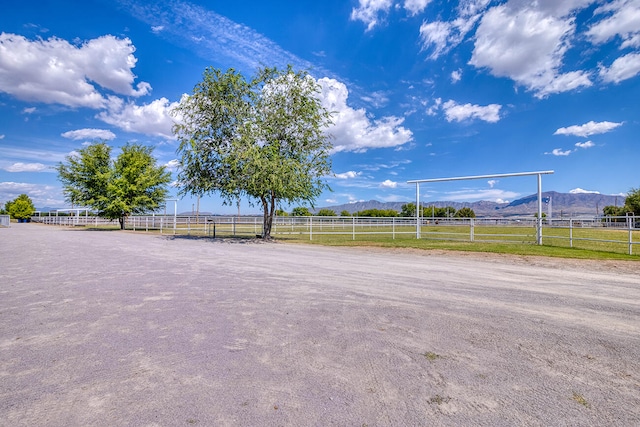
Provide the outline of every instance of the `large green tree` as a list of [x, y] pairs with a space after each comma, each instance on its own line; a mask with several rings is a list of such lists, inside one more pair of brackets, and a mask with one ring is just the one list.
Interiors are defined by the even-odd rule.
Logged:
[[57, 167], [59, 179], [63, 184], [63, 192], [67, 201], [73, 204], [89, 207], [97, 211], [98, 215], [114, 220], [118, 218], [121, 229], [124, 229], [126, 217], [135, 214], [140, 214], [156, 210], [161, 206], [168, 193], [167, 185], [171, 179], [171, 175], [164, 166], [159, 166], [152, 154], [153, 148], [135, 144], [128, 144], [122, 147], [122, 151], [115, 160], [111, 160], [111, 148], [104, 141], [85, 147], [66, 157], [66, 163], [60, 163]]
[[640, 187], [638, 188], [632, 188], [627, 194], [624, 207], [625, 212], [633, 212], [633, 214], [637, 216], [640, 215]]
[[309, 203], [312, 207], [315, 200], [327, 186], [324, 179], [331, 171], [330, 153], [331, 145], [326, 129], [331, 123], [330, 113], [323, 107], [318, 97], [320, 86], [305, 72], [296, 72], [289, 66], [285, 71], [274, 68], [263, 68], [249, 81], [233, 69], [225, 71], [208, 67], [190, 96], [184, 98], [173, 113], [181, 119], [174, 129], [179, 142], [178, 153], [180, 160], [179, 180], [182, 194], [203, 195], [209, 193], [218, 193], [226, 204], [235, 204], [239, 197], [248, 196], [251, 203], [258, 202], [263, 210], [262, 238], [270, 238], [273, 217], [279, 200], [289, 203]]
[[6, 202], [5, 206], [5, 210], [12, 218], [20, 220], [24, 220], [30, 218], [35, 212], [35, 208], [31, 199], [25, 194], [22, 194], [12, 201]]

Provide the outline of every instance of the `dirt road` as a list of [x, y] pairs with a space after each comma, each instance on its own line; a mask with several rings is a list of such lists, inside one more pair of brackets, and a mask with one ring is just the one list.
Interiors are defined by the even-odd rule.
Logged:
[[10, 229], [0, 229], [0, 425], [13, 426], [236, 426], [391, 426], [530, 425], [623, 426], [640, 425], [640, 264], [615, 265], [506, 257], [463, 256], [443, 253], [389, 251], [255, 242], [234, 243], [112, 231], [87, 231], [14, 223]]

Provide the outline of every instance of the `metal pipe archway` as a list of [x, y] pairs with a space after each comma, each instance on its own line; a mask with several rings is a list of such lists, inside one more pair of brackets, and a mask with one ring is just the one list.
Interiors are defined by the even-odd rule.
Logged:
[[412, 180], [406, 182], [410, 184], [415, 182], [416, 186], [416, 238], [420, 239], [420, 214], [419, 189], [420, 183], [433, 182], [456, 181], [463, 180], [484, 179], [525, 176], [532, 176], [536, 175], [538, 184], [537, 191], [538, 207], [537, 230], [537, 244], [542, 246], [542, 175], [547, 174], [553, 174], [554, 170], [546, 170], [548, 171], [525, 172], [497, 174], [470, 176], [443, 178]]

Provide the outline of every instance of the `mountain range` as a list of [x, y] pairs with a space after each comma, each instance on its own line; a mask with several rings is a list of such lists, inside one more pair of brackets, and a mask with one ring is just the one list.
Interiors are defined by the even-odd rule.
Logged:
[[[549, 217], [569, 217], [602, 215], [602, 209], [608, 205], [624, 206], [625, 197], [592, 193], [559, 193], [554, 191], [542, 192], [543, 206], [543, 212]], [[423, 202], [423, 206], [445, 207], [450, 206], [457, 210], [463, 207], [470, 207], [478, 217], [501, 217], [534, 215], [537, 211], [537, 193], [507, 203], [500, 203], [489, 201], [465, 202], [442, 201], [430, 202]], [[382, 202], [374, 200], [324, 207], [332, 210], [339, 215], [343, 211], [347, 211], [351, 214], [360, 211], [371, 209], [392, 209], [400, 212], [403, 205], [411, 202]], [[317, 212], [319, 208], [312, 212]]]

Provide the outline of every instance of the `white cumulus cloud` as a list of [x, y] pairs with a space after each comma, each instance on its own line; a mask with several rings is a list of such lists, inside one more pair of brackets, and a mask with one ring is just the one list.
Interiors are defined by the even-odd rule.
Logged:
[[347, 105], [348, 91], [345, 84], [327, 77], [317, 80], [321, 87], [321, 92], [319, 96], [324, 107], [330, 112], [334, 112], [333, 119], [334, 124], [330, 127], [329, 131], [335, 138], [333, 142], [335, 152], [345, 151], [364, 152], [371, 148], [397, 147], [413, 140], [413, 135], [411, 131], [403, 127], [404, 117], [386, 116], [376, 120], [369, 119], [365, 109], [355, 109]]
[[560, 71], [564, 56], [570, 46], [570, 38], [575, 34], [575, 24], [573, 16], [567, 12], [585, 6], [587, 1], [564, 2], [565, 7], [561, 8], [542, 2], [525, 7], [519, 2], [511, 2], [491, 8], [482, 18], [475, 35], [475, 44], [470, 64], [479, 68], [486, 68], [495, 76], [508, 78], [534, 92], [536, 96], [541, 98], [550, 94], [568, 91], [593, 85], [588, 73], [580, 70], [563, 73]]
[[491, 0], [461, 0], [458, 5], [455, 11], [454, 18], [450, 21], [443, 21], [423, 22], [419, 31], [419, 36], [423, 51], [431, 51], [430, 59], [435, 59], [448, 52], [463, 41], [468, 33], [473, 29], [489, 4]]
[[447, 121], [451, 122], [454, 121], [460, 122], [470, 119], [477, 119], [492, 123], [498, 122], [500, 119], [500, 114], [501, 105], [495, 104], [484, 106], [468, 104], [457, 104], [454, 100], [450, 100], [442, 104]]
[[65, 203], [60, 197], [60, 193], [59, 189], [51, 185], [13, 182], [0, 182], [0, 200], [13, 200], [21, 194], [28, 194], [36, 206], [36, 207], [49, 206], [61, 206]]
[[586, 149], [595, 146], [595, 144], [591, 141], [587, 141], [583, 142], [579, 142], [575, 144], [576, 147]]
[[171, 102], [167, 99], [163, 97], [148, 104], [138, 105], [132, 102], [125, 103], [121, 100], [117, 98], [111, 97], [108, 110], [97, 114], [96, 117], [104, 122], [117, 127], [127, 132], [132, 132], [155, 136], [159, 136], [168, 139], [174, 139], [172, 128], [175, 122], [170, 113], [178, 104], [178, 102]]
[[570, 135], [586, 137], [596, 134], [600, 134], [608, 132], [622, 125], [624, 123], [619, 123], [606, 121], [600, 122], [589, 121], [589, 122], [582, 125], [574, 125], [567, 127], [561, 127], [554, 132], [554, 135]]
[[406, 9], [410, 16], [414, 16], [422, 12], [431, 1], [432, 0], [404, 0], [404, 8]]
[[171, 159], [173, 160], [168, 161], [164, 166], [169, 169], [172, 170], [176, 170], [179, 166], [180, 162], [176, 159]]
[[17, 162], [3, 168], [5, 170], [9, 172], [40, 172], [45, 171], [50, 168], [45, 165], [41, 163], [27, 163]]
[[436, 59], [450, 49], [450, 36], [453, 29], [451, 24], [447, 22], [437, 21], [433, 22], [426, 22], [422, 24], [419, 31], [420, 37], [424, 50], [431, 48], [432, 51], [429, 57], [432, 59]]
[[581, 188], [577, 188], [570, 190], [569, 193], [574, 194], [600, 194], [600, 192], [596, 191], [589, 190], [585, 190]]
[[367, 31], [371, 30], [378, 24], [381, 13], [387, 14], [393, 4], [393, 0], [359, 0], [359, 4], [358, 7], [352, 9], [350, 17], [351, 20], [361, 20], [367, 27]]
[[636, 0], [614, 0], [597, 8], [595, 14], [605, 14], [608, 16], [594, 23], [587, 32], [587, 34], [593, 42], [599, 44], [604, 43], [616, 37], [620, 37], [622, 41], [620, 48], [633, 47], [638, 47], [640, 42], [640, 2]]
[[572, 152], [572, 150], [563, 150], [560, 148], [556, 148], [549, 152], [545, 152], [545, 154], [549, 155], [560, 156], [569, 156]]
[[392, 181], [388, 179], [387, 179], [380, 184], [380, 187], [387, 188], [396, 188], [397, 186], [397, 182]]
[[126, 96], [141, 96], [150, 93], [151, 87], [147, 82], [140, 82], [133, 88], [135, 77], [132, 71], [137, 61], [134, 55], [135, 48], [128, 38], [121, 39], [108, 35], [87, 41], [79, 45], [74, 45], [65, 40], [57, 38], [30, 40], [17, 34], [1, 33], [0, 38], [0, 90], [22, 100], [64, 105], [74, 107], [101, 108], [105, 106], [106, 100], [96, 85], [104, 89]]
[[84, 128], [86, 129], [81, 129], [70, 131], [65, 132], [61, 134], [62, 137], [74, 140], [90, 139], [113, 140], [116, 136], [114, 133], [108, 130], [91, 128]]
[[630, 53], [616, 59], [610, 67], [600, 67], [599, 76], [606, 82], [610, 82], [617, 83], [634, 77], [640, 73], [640, 53]]
[[357, 177], [362, 174], [360, 173], [362, 172], [348, 171], [347, 172], [335, 174], [335, 178], [340, 179], [352, 179]]

